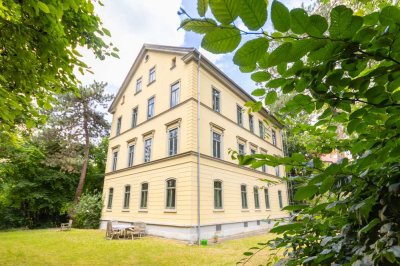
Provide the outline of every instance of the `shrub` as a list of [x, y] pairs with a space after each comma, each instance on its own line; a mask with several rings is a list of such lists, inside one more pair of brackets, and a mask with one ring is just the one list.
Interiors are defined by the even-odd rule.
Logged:
[[86, 193], [81, 196], [79, 203], [75, 206], [74, 211], [74, 227], [81, 228], [99, 228], [100, 222], [101, 212], [103, 205], [102, 197], [101, 193], [95, 192], [93, 194], [89, 193]]

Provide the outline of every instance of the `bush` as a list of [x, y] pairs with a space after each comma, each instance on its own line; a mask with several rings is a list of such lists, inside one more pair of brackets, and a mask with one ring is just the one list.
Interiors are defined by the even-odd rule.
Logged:
[[94, 192], [93, 194], [89, 193], [83, 194], [80, 199], [79, 203], [75, 206], [74, 211], [74, 227], [81, 228], [99, 228], [100, 222], [101, 212], [103, 205], [102, 197], [101, 193]]

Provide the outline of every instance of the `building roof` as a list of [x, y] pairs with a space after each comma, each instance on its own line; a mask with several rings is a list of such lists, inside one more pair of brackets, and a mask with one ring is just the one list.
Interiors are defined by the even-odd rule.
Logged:
[[[129, 83], [133, 76], [143, 59], [147, 51], [154, 51], [167, 53], [178, 54], [183, 55], [182, 60], [186, 62], [193, 60], [198, 62], [199, 58], [201, 66], [205, 67], [210, 71], [215, 73], [217, 77], [218, 77], [227, 84], [230, 89], [240, 97], [246, 101], [256, 101], [255, 99], [236, 83], [214, 64], [203, 55], [194, 47], [186, 47], [170, 46], [150, 44], [144, 44], [134, 62], [122, 84], [116, 96], [110, 106], [108, 111], [112, 113], [117, 103], [120, 99], [124, 93]], [[271, 119], [274, 124], [280, 128], [283, 128], [283, 126], [267, 109], [263, 108], [260, 111], [261, 113]]]

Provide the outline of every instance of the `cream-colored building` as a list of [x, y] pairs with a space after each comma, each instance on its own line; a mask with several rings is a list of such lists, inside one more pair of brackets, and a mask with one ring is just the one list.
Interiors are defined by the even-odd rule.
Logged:
[[[144, 221], [149, 234], [192, 241], [205, 238], [211, 238], [216, 234], [221, 237], [267, 228], [272, 225], [271, 220], [288, 217], [288, 213], [281, 210], [288, 202], [287, 187], [280, 177], [284, 175], [284, 167], [262, 167], [255, 169], [238, 165], [237, 161], [231, 158], [230, 149], [246, 153], [265, 153], [282, 156], [282, 125], [264, 109], [257, 113], [248, 114], [244, 104], [253, 98], [195, 49], [154, 45], [144, 45], [109, 109], [113, 116], [103, 193], [105, 202], [102, 214], [102, 228], [110, 220], [125, 222]], [[274, 182], [268, 184], [265, 179]]]

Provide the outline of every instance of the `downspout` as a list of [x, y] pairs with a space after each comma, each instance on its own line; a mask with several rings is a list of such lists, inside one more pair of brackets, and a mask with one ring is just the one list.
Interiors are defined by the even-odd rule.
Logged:
[[200, 67], [201, 55], [199, 52], [197, 71], [197, 242], [199, 246], [200, 244]]

